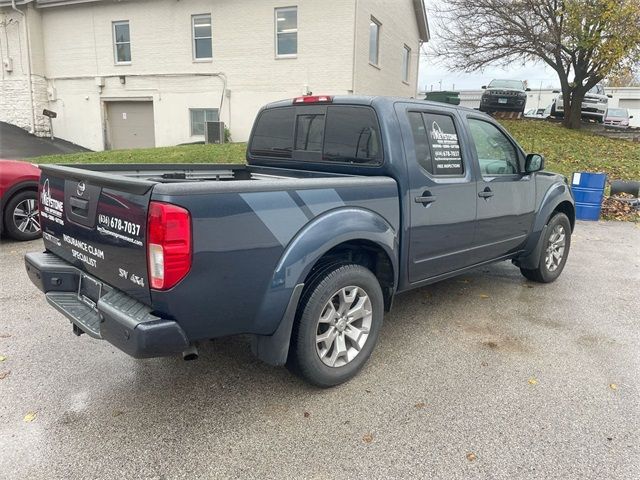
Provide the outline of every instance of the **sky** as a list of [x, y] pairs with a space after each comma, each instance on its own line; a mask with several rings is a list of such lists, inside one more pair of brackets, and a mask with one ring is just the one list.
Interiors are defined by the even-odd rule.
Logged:
[[515, 64], [506, 70], [498, 67], [487, 68], [483, 71], [468, 73], [448, 70], [446, 66], [439, 64], [429, 56], [421, 55], [418, 85], [420, 91], [441, 90], [463, 90], [480, 89], [482, 85], [487, 85], [493, 78], [527, 80], [529, 87], [533, 89], [541, 88], [556, 88], [560, 85], [557, 75], [550, 67], [543, 64], [531, 63], [523, 66]]

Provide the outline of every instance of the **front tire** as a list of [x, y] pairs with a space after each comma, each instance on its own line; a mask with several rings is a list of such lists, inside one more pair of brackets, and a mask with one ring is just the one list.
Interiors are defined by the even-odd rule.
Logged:
[[346, 264], [329, 269], [306, 289], [302, 297], [292, 335], [288, 366], [296, 373], [313, 385], [325, 388], [341, 384], [353, 378], [364, 366], [375, 346], [383, 320], [384, 308], [383, 293], [378, 281], [371, 271], [362, 266], [354, 264]]
[[520, 269], [523, 276], [532, 281], [543, 283], [549, 283], [555, 281], [560, 275], [566, 263], [570, 248], [571, 240], [571, 225], [567, 216], [563, 213], [558, 212], [548, 221], [543, 242], [543, 248], [537, 269]]
[[4, 223], [7, 235], [11, 238], [20, 241], [24, 241], [33, 240], [41, 236], [40, 221], [38, 211], [37, 192], [29, 190], [18, 193], [12, 197], [7, 204], [4, 213]]

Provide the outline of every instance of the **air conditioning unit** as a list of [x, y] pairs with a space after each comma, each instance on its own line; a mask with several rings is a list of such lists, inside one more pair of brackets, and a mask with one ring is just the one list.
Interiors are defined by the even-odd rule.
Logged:
[[218, 121], [205, 121], [205, 144], [212, 144], [216, 143], [219, 144], [224, 143], [225, 136], [224, 134], [225, 126], [224, 122]]

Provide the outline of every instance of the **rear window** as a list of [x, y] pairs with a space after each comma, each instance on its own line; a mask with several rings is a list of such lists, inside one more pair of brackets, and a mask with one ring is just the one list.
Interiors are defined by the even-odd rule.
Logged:
[[355, 163], [369, 165], [379, 165], [382, 161], [382, 153], [378, 123], [374, 112], [370, 107], [348, 106], [320, 106], [288, 107], [265, 110], [258, 119], [251, 145], [251, 154], [255, 156], [289, 158], [294, 160], [316, 162]]
[[296, 133], [295, 150], [313, 152], [321, 152], [324, 133], [324, 124], [325, 114], [303, 114], [296, 117]]
[[381, 162], [379, 135], [375, 114], [369, 107], [337, 107], [328, 107], [326, 132], [324, 145], [323, 160], [328, 161], [376, 164]]
[[287, 158], [291, 158], [293, 147], [294, 107], [285, 107], [266, 110], [261, 114], [257, 123], [253, 136], [251, 144], [251, 154], [258, 156], [263, 156]]

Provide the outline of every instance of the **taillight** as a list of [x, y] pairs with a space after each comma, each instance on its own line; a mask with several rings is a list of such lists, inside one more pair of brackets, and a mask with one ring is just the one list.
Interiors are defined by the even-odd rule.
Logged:
[[148, 216], [147, 246], [149, 278], [151, 289], [166, 290], [171, 288], [184, 278], [191, 268], [192, 251], [191, 230], [191, 218], [189, 212], [184, 208], [171, 204], [151, 201], [149, 205]]
[[332, 96], [323, 95], [321, 96], [304, 96], [295, 98], [293, 101], [294, 104], [298, 104], [321, 103], [332, 103], [333, 99]]

